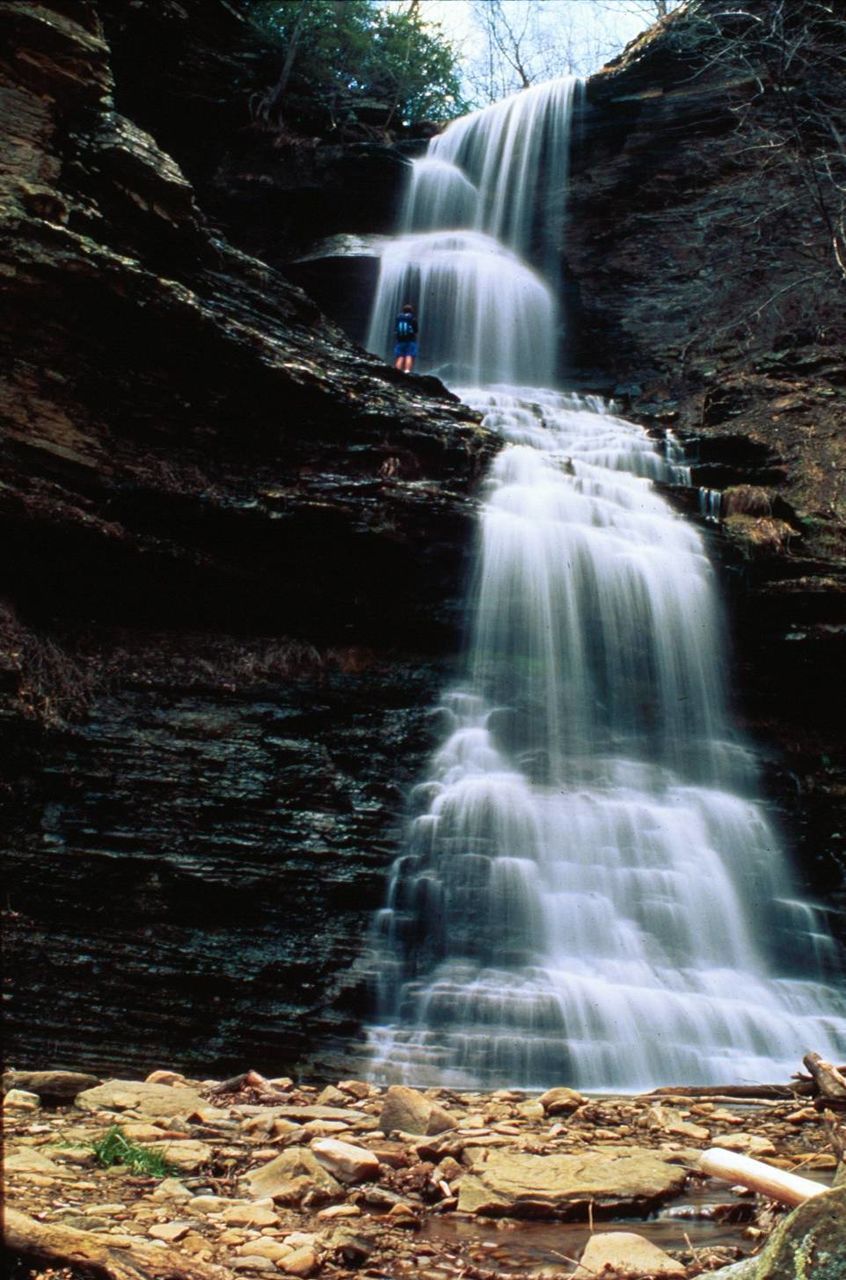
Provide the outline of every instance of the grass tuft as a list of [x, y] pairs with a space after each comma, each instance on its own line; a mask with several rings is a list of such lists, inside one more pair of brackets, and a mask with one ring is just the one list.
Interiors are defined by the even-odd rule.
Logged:
[[111, 1167], [117, 1165], [127, 1166], [133, 1173], [157, 1177], [166, 1177], [176, 1172], [176, 1167], [172, 1165], [160, 1154], [129, 1140], [118, 1126], [112, 1126], [101, 1139], [90, 1145], [101, 1167]]

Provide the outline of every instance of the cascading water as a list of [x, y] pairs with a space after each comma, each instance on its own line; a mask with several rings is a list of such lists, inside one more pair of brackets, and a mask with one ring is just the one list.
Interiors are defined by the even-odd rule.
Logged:
[[[486, 482], [465, 686], [443, 699], [444, 741], [416, 793], [407, 846], [393, 867], [386, 905], [375, 921], [373, 971], [379, 999], [378, 1020], [369, 1030], [370, 1069], [376, 1077], [426, 1084], [537, 1086], [565, 1082], [592, 1088], [634, 1088], [662, 1082], [738, 1081], [786, 1075], [808, 1047], [837, 1058], [846, 1052], [846, 1006], [832, 984], [836, 951], [816, 909], [796, 897], [778, 842], [749, 791], [755, 780], [748, 753], [727, 730], [719, 609], [701, 536], [671, 511], [652, 482], [687, 478], [671, 447], [661, 454], [644, 430], [610, 414], [602, 404], [553, 391], [556, 306], [550, 279], [541, 274], [557, 241], [557, 228], [545, 239], [533, 211], [563, 192], [572, 81], [543, 86], [449, 126], [415, 167], [402, 234], [384, 255], [370, 343], [380, 349], [403, 300], [417, 301], [424, 350], [437, 371], [473, 378], [460, 392], [507, 441]], [[779, 959], [789, 951], [804, 962], [786, 973]]]

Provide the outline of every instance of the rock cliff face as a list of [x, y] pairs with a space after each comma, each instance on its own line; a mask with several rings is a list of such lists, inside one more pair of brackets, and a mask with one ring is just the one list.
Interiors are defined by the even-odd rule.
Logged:
[[[0, 66], [5, 135], [0, 271], [10, 304], [0, 321], [6, 372], [0, 390], [6, 437], [0, 461], [0, 522], [6, 550], [0, 584], [0, 735], [7, 760], [2, 838], [11, 872], [5, 937], [14, 985], [7, 1011], [17, 1062], [153, 1068], [163, 1062], [223, 1073], [246, 1063], [275, 1072], [305, 1063], [329, 1071], [358, 1028], [362, 1004], [354, 967], [403, 823], [404, 793], [433, 741], [429, 709], [456, 661], [476, 481], [496, 443], [438, 384], [417, 378], [412, 386], [358, 346], [287, 278], [305, 279], [352, 334], [361, 334], [361, 310], [304, 258], [311, 238], [389, 230], [411, 142], [288, 138], [256, 127], [249, 101], [276, 77], [274, 61], [229, 0], [163, 0], [154, 6], [107, 0], [18, 2], [0, 3], [9, 54]], [[722, 523], [710, 527], [732, 605], [738, 709], [760, 745], [767, 780], [811, 887], [844, 905], [846, 777], [835, 692], [844, 660], [843, 419], [846, 385], [839, 300], [820, 277], [773, 297], [802, 273], [792, 256], [800, 215], [759, 222], [785, 184], [735, 132], [750, 84], [733, 64], [699, 68], [680, 16], [589, 83], [576, 153], [566, 256], [574, 379], [617, 394], [636, 417], [687, 442], [696, 483], [722, 492]]]
[[[469, 412], [432, 380], [407, 381], [350, 341], [305, 295], [266, 265], [237, 250], [209, 221], [184, 170], [138, 121], [124, 114], [104, 18], [108, 5], [0, 4], [9, 57], [2, 66], [5, 142], [0, 270], [9, 304], [3, 311], [2, 596], [2, 724], [9, 809], [2, 831], [12, 872], [6, 933], [14, 982], [8, 1015], [17, 1060], [233, 1062], [261, 1057], [267, 1066], [295, 1060], [315, 1030], [342, 1019], [329, 988], [358, 952], [403, 813], [402, 787], [427, 748], [427, 709], [457, 647], [476, 476], [495, 445]], [[234, 8], [222, 2], [192, 5], [202, 68], [196, 93], [227, 97], [227, 57], [214, 88], [211, 43], [248, 30]], [[190, 6], [154, 6], [163, 46]], [[146, 93], [156, 101], [155, 59], [148, 55]]]

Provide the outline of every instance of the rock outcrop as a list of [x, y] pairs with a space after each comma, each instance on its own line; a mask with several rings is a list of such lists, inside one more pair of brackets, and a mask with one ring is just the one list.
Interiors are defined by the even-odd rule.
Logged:
[[[0, 398], [5, 434], [0, 470], [0, 527], [5, 551], [0, 589], [0, 698], [11, 850], [6, 938], [15, 984], [8, 1010], [16, 1066], [46, 1054], [100, 1066], [189, 1055], [218, 1061], [235, 1025], [252, 1036], [264, 1025], [278, 1055], [291, 1062], [311, 1042], [311, 1019], [345, 1021], [328, 989], [357, 953], [403, 811], [402, 780], [413, 775], [430, 739], [428, 709], [458, 640], [476, 480], [496, 444], [470, 413], [433, 380], [405, 378], [351, 342], [297, 287], [232, 244], [210, 220], [191, 180], [204, 178], [203, 132], [194, 116], [163, 129], [168, 112], [139, 121], [124, 112], [133, 95], [120, 78], [141, 68], [150, 107], [166, 101], [182, 56], [181, 91], [196, 94], [197, 115], [246, 108], [226, 76], [254, 38], [237, 8], [224, 2], [130, 6], [3, 3], [4, 160], [0, 263], [7, 303], [0, 325], [4, 369]], [[154, 23], [163, 56], [114, 57], [108, 34], [119, 10]], [[197, 156], [186, 170], [166, 149], [197, 124]]]

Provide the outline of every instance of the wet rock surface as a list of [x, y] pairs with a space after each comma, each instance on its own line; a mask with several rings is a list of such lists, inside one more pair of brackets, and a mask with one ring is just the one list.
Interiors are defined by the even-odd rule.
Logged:
[[[533, 1095], [429, 1090], [418, 1098], [454, 1117], [451, 1129], [430, 1137], [395, 1131], [387, 1141], [379, 1126], [386, 1090], [361, 1080], [344, 1080], [327, 1090], [248, 1072], [229, 1082], [187, 1080], [174, 1072], [156, 1072], [147, 1083], [110, 1079], [80, 1095], [76, 1103], [21, 1112], [9, 1091], [3, 1113], [7, 1136], [6, 1185], [9, 1209], [27, 1217], [30, 1235], [60, 1227], [86, 1233], [92, 1247], [130, 1251], [156, 1241], [169, 1251], [174, 1275], [193, 1262], [223, 1269], [220, 1275], [272, 1272], [333, 1277], [361, 1268], [364, 1274], [420, 1275], [435, 1280], [462, 1274], [481, 1280], [496, 1274], [584, 1275], [607, 1263], [610, 1276], [662, 1274], [693, 1278], [755, 1251], [772, 1221], [748, 1198], [703, 1178], [696, 1170], [701, 1150], [742, 1130], [773, 1144], [772, 1164], [825, 1181], [836, 1163], [818, 1113], [789, 1094], [778, 1100], [664, 1095], [657, 1120], [655, 1096], [587, 1098], [565, 1119], [527, 1111]], [[841, 1191], [811, 1201], [777, 1229], [760, 1260], [782, 1257], [784, 1242], [813, 1236], [819, 1248], [830, 1248]], [[468, 1195], [497, 1167], [501, 1173], [529, 1169], [545, 1196], [532, 1195], [532, 1222], [526, 1222], [522, 1189], [507, 1202], [469, 1204]], [[118, 1164], [103, 1168], [95, 1151], [116, 1125], [135, 1148], [161, 1153], [170, 1169], [156, 1174]], [[564, 1215], [548, 1189], [565, 1165], [582, 1170], [582, 1190]], [[706, 1139], [677, 1138], [673, 1126], [696, 1122], [708, 1132]], [[320, 1104], [327, 1093], [339, 1095], [345, 1105]], [[449, 1155], [437, 1155], [432, 1144], [449, 1142]], [[793, 1273], [775, 1270], [769, 1276], [793, 1280]], [[22, 1238], [17, 1217], [10, 1238]], [[593, 1215], [606, 1219], [594, 1232]]]
[[756, 1274], [756, 1280], [799, 1280], [804, 1276], [813, 1276], [815, 1280], [836, 1280], [846, 1258], [846, 1187], [839, 1187], [800, 1206], [775, 1231], [760, 1260]]

